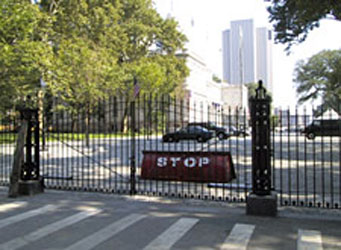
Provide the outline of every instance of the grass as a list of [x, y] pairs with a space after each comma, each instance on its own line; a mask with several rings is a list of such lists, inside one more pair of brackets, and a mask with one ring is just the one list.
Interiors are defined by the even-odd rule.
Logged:
[[16, 137], [17, 137], [16, 133], [0, 133], [0, 144], [4, 144], [13, 143], [16, 141]]
[[[84, 133], [52, 133], [50, 132], [45, 135], [45, 138], [46, 142], [59, 141], [61, 140], [66, 141], [66, 140], [71, 141], [69, 140], [74, 141], [85, 140], [86, 138], [86, 134]], [[96, 139], [115, 138], [127, 138], [131, 137], [131, 133], [90, 133], [89, 136], [90, 139]], [[4, 144], [15, 143], [17, 135], [16, 133], [0, 133], [0, 144]], [[135, 133], [135, 137], [142, 136], [146, 136], [146, 134], [144, 133]], [[161, 135], [161, 133], [154, 133], [150, 135]], [[40, 139], [42, 142], [42, 137], [40, 134]]]

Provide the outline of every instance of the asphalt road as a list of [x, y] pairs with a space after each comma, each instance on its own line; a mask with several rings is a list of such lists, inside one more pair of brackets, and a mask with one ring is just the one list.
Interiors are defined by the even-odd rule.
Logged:
[[0, 249], [26, 249], [30, 250], [49, 249], [77, 249], [81, 250], [90, 249], [199, 249], [307, 249], [341, 249], [341, 210], [325, 210], [301, 208], [280, 208], [277, 218], [267, 217], [249, 216], [245, 214], [245, 208], [242, 204], [232, 205], [227, 203], [159, 198], [134, 197], [82, 192], [50, 191], [31, 197], [25, 197], [14, 199], [7, 198], [7, 188], [0, 188]]

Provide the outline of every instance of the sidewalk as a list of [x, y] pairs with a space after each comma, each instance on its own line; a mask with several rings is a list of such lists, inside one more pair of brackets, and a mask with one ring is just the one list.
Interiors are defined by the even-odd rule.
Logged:
[[160, 197], [135, 196], [135, 197], [96, 193], [47, 190], [42, 194], [31, 197], [23, 197], [16, 199], [7, 198], [7, 188], [0, 187], [0, 249], [65, 249], [199, 249], [305, 249], [341, 249], [341, 211], [310, 208], [280, 208], [277, 218], [250, 216], [245, 215], [245, 205], [208, 201], [171, 199]]

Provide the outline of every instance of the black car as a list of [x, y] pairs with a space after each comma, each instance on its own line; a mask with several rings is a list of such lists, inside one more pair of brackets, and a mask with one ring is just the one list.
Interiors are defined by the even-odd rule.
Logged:
[[231, 136], [243, 136], [241, 137], [249, 136], [250, 134], [249, 132], [243, 129], [238, 129], [234, 126], [228, 126], [230, 127], [226, 127], [228, 128], [226, 129]]
[[162, 136], [164, 137], [162, 138], [163, 142], [177, 142], [181, 140], [196, 140], [199, 142], [205, 142], [209, 140], [213, 137], [213, 132], [209, 131], [205, 128], [200, 126], [188, 126], [186, 127], [174, 132], [170, 132]]
[[188, 124], [191, 126], [200, 126], [206, 128], [206, 129], [211, 131], [215, 131], [215, 135], [221, 140], [226, 139], [230, 137], [230, 135], [226, 130], [224, 127], [220, 127], [215, 124], [212, 122], [193, 122]]
[[335, 119], [322, 119], [318, 120], [313, 120], [313, 122], [309, 125], [304, 128], [301, 132], [309, 139], [313, 139], [317, 136], [341, 136], [341, 120]]

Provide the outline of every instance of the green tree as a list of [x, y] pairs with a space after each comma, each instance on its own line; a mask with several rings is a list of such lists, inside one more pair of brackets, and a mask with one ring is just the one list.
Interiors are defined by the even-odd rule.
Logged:
[[270, 14], [269, 18], [274, 24], [275, 34], [275, 41], [288, 45], [286, 49], [288, 52], [293, 44], [305, 41], [309, 32], [310, 31], [319, 26], [320, 19], [329, 18], [340, 21], [341, 19], [341, 1], [337, 0], [264, 0], [272, 3], [267, 9]]
[[339, 106], [341, 102], [341, 50], [324, 50], [313, 56], [306, 61], [302, 60], [296, 63], [294, 80], [296, 84], [296, 90], [299, 97], [299, 103], [303, 103], [310, 100], [320, 99], [324, 108], [331, 108], [340, 113], [340, 109]]
[[0, 98], [1, 102], [0, 107], [2, 111], [7, 110], [22, 101], [28, 95], [35, 96], [40, 87], [40, 78], [48, 74], [51, 64], [53, 52], [48, 42], [48, 37], [51, 33], [51, 18], [46, 14], [41, 12], [38, 6], [32, 4], [26, 0], [2, 0], [0, 4], [0, 90]]
[[62, 0], [58, 1], [50, 0], [42, 0], [41, 5], [43, 10], [54, 18], [53, 26], [54, 34], [50, 38], [54, 47], [55, 57], [55, 63], [47, 81], [53, 93], [61, 98], [71, 110], [87, 109], [88, 114], [98, 100], [115, 94], [125, 98], [126, 102], [126, 110], [123, 121], [127, 114], [129, 102], [135, 98], [134, 91], [134, 83], [138, 83], [142, 93], [158, 94], [175, 92], [188, 74], [188, 70], [185, 64], [185, 58], [176, 55], [184, 50], [185, 36], [177, 30], [177, 22], [172, 19], [163, 20], [153, 7], [151, 0], [118, 0], [96, 1], [81, 0], [75, 1]]
[[121, 30], [123, 38], [126, 42], [120, 53], [118, 63], [123, 68], [126, 79], [120, 87], [121, 93], [129, 99], [133, 97], [133, 90], [134, 78], [141, 87], [141, 92], [156, 93], [160, 94], [173, 92], [177, 86], [182, 84], [189, 72], [185, 64], [185, 58], [176, 55], [184, 52], [184, 45], [186, 38], [177, 28], [178, 23], [173, 19], [162, 19], [153, 7], [151, 0], [127, 0], [122, 2], [122, 13], [120, 21]]

